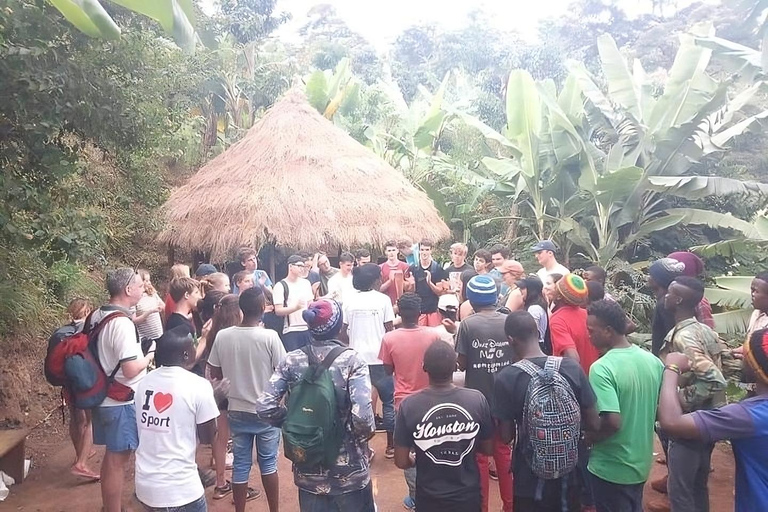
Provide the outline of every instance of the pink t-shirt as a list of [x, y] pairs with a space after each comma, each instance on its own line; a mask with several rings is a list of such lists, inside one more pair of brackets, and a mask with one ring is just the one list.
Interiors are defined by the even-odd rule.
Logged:
[[379, 354], [379, 358], [385, 365], [394, 366], [394, 401], [396, 410], [401, 401], [408, 396], [427, 387], [429, 383], [428, 375], [423, 369], [424, 354], [429, 346], [435, 341], [441, 339], [434, 329], [420, 326], [416, 328], [400, 328], [386, 333], [383, 338]]
[[[409, 266], [406, 262], [399, 261], [397, 267], [391, 267], [388, 261], [379, 265], [381, 269], [381, 282], [384, 283], [389, 279], [390, 274], [394, 269], [403, 272], [404, 279], [408, 277]], [[393, 282], [384, 293], [389, 296], [393, 306], [396, 304], [398, 298], [396, 287]]]

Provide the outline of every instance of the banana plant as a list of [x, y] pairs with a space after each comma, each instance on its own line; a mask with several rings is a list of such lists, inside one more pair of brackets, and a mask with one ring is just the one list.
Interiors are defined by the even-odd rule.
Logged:
[[305, 86], [308, 100], [323, 116], [330, 120], [341, 110], [352, 108], [359, 98], [360, 88], [360, 83], [353, 75], [350, 69], [350, 59], [346, 57], [339, 61], [334, 70], [318, 70], [309, 75], [305, 80]]
[[[166, 33], [172, 36], [177, 45], [189, 53], [194, 52], [197, 39], [195, 28], [195, 19], [194, 4], [192, 0], [110, 0], [111, 2], [148, 17], [159, 23]], [[67, 20], [79, 30], [90, 37], [108, 39], [119, 39], [122, 31], [104, 8], [100, 0], [48, 0]]]
[[713, 315], [716, 331], [725, 334], [745, 333], [750, 316], [753, 311], [750, 288], [753, 277], [749, 276], [723, 276], [715, 278], [715, 287], [707, 288], [704, 295], [711, 303], [727, 310]]

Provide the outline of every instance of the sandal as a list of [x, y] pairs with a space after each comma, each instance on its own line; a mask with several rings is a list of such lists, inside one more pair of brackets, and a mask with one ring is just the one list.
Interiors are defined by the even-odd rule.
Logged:
[[222, 499], [232, 493], [232, 488], [231, 483], [228, 479], [225, 484], [226, 485], [220, 486], [215, 486], [212, 498], [216, 500]]

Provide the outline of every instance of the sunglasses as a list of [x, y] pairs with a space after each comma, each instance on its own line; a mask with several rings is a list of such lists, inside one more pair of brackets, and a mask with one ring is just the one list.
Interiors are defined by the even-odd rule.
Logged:
[[143, 260], [139, 260], [133, 267], [133, 271], [131, 275], [128, 278], [126, 282], [123, 287], [124, 289], [130, 286], [134, 278], [138, 273], [138, 271]]

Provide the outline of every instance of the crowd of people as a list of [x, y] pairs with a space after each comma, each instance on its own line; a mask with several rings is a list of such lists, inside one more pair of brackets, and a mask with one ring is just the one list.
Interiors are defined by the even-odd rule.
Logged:
[[[629, 342], [626, 335], [637, 328], [606, 288], [606, 271], [597, 265], [573, 272], [557, 261], [557, 247], [547, 239], [530, 248], [541, 268], [529, 274], [502, 244], [475, 252], [470, 264], [466, 244], [450, 245], [450, 263], [442, 265], [432, 258], [433, 242], [387, 241], [382, 264], [372, 263], [369, 250], [341, 254], [335, 269], [326, 254], [297, 253], [287, 259], [287, 277], [275, 282], [258, 266], [256, 250], [241, 247], [236, 258], [242, 269], [230, 276], [208, 263], [199, 265], [193, 278], [187, 265], [174, 265], [167, 295], [161, 300], [147, 271], [123, 267], [107, 273], [108, 303], [94, 310], [81, 299], [70, 306], [72, 322], [51, 339], [58, 340], [75, 332], [97, 333], [92, 341], [99, 364], [110, 381], [106, 399], [98, 406], [84, 411], [71, 406], [71, 433], [76, 452], [73, 474], [100, 481], [105, 512], [120, 512], [127, 467], [135, 451], [135, 495], [147, 510], [207, 511], [204, 487], [213, 486], [212, 500], [231, 498], [238, 512], [263, 493], [248, 484], [255, 455], [270, 512], [281, 508], [277, 463], [281, 443], [291, 463], [301, 511], [376, 511], [369, 466], [376, 455], [367, 442], [378, 430], [386, 435], [384, 457], [403, 470], [408, 490], [402, 506], [421, 512], [488, 512], [491, 480], [497, 480], [504, 512], [641, 512], [644, 486], [652, 468], [655, 436], [662, 442], [669, 475], [652, 486], [668, 495], [672, 512], [709, 511], [708, 484], [714, 442], [730, 438], [736, 460], [735, 508], [740, 512], [768, 509], [768, 306], [768, 274], [757, 274], [752, 284], [753, 314], [744, 346], [732, 352], [744, 361], [744, 380], [756, 383], [752, 397], [727, 406], [721, 360], [726, 349], [713, 329], [711, 308], [704, 297], [703, 262], [691, 252], [674, 253], [651, 264], [648, 283], [657, 300], [652, 323], [652, 353]], [[107, 447], [99, 473], [87, 466], [92, 444]], [[212, 471], [196, 463], [200, 444], [212, 445]]]

